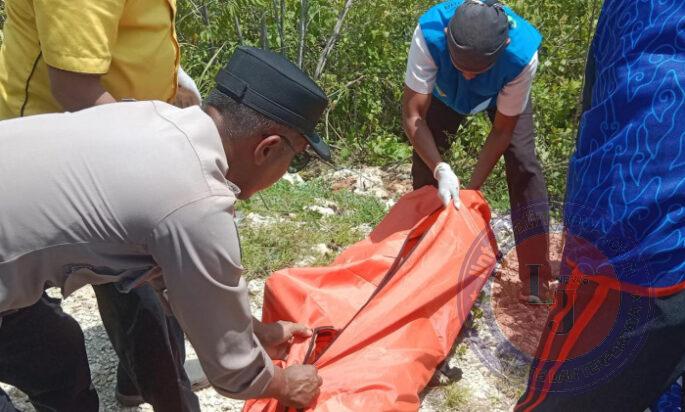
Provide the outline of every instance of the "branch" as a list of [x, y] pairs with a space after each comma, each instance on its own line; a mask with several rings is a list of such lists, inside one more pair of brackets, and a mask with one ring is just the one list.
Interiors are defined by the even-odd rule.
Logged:
[[[332, 98], [335, 96], [349, 90], [352, 86], [362, 81], [365, 77], [365, 75], [361, 75], [355, 79], [348, 82], [340, 88], [337, 90], [333, 92], [328, 95], [329, 99], [329, 101], [336, 101]], [[331, 106], [332, 105], [327, 106], [330, 108]]]
[[208, 71], [212, 66], [214, 62], [219, 55], [222, 50], [227, 44], [229, 42], [224, 42], [215, 52], [213, 55], [206, 64], [204, 69], [200, 76], [198, 81], [197, 82], [198, 86], [201, 88], [203, 87], [205, 80], [205, 76]]
[[305, 37], [307, 26], [308, 4], [308, 0], [301, 0], [301, 8], [299, 30], [299, 34], [298, 57], [297, 64], [300, 69], [302, 68], [304, 51], [305, 41]]
[[234, 13], [233, 15], [235, 27], [239, 42], [239, 46], [244, 44], [244, 39], [241, 28], [240, 22], [238, 16]]
[[209, 25], [209, 21], [208, 10], [206, 4], [203, 3], [200, 7], [199, 11], [203, 20], [204, 25], [207, 26]]
[[[188, 0], [192, 6], [193, 10], [186, 14], [182, 16], [177, 16], [176, 23], [177, 27], [188, 17], [194, 15], [195, 11], [203, 19], [203, 23], [208, 24], [208, 18], [205, 7], [204, 15], [200, 7], [192, 0]], [[0, 7], [0, 24], [3, 23], [3, 19], [4, 13], [2, 13], [2, 7]], [[204, 2], [202, 6], [204, 8]], [[1, 40], [1, 35], [0, 38]]]
[[328, 58], [338, 38], [343, 25], [344, 20], [354, 1], [355, 0], [346, 0], [344, 5], [339, 14], [333, 31], [326, 44], [317, 64], [314, 76], [314, 80], [318, 80], [323, 72]]
[[261, 48], [265, 50], [269, 50], [268, 37], [267, 27], [266, 22], [266, 13], [267, 12], [263, 13], [261, 17], [260, 30], [260, 38]]
[[280, 9], [279, 28], [280, 42], [281, 50], [281, 54], [285, 55], [285, 38], [284, 27], [286, 10], [285, 7], [285, 0], [280, 0]]
[[278, 32], [279, 38], [280, 50], [281, 54], [285, 54], [285, 49], [284, 26], [284, 13], [285, 15], [284, 2], [286, 0], [272, 0], [273, 11], [274, 19], [277, 23], [276, 25]]
[[[585, 61], [586, 69], [588, 61], [592, 58], [590, 54], [592, 52], [591, 48], [595, 27], [596, 14], [599, 4], [597, 0], [592, 5], [591, 13], [588, 24], [588, 33], [586, 38], [584, 41], [586, 45], [587, 53]], [[578, 97], [576, 104], [574, 130], [573, 137], [577, 136], [579, 125], [579, 121], [582, 114], [583, 99], [585, 90], [586, 76], [583, 75], [580, 88], [581, 92]]]

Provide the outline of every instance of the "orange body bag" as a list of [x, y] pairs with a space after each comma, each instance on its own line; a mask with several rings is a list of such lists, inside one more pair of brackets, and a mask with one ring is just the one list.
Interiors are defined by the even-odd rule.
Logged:
[[[349, 247], [329, 267], [284, 269], [275, 273], [266, 282], [263, 316], [265, 322], [284, 320], [302, 323], [315, 328], [313, 338], [297, 341], [292, 345], [286, 362], [276, 361], [279, 366], [308, 363], [316, 365], [323, 380], [320, 396], [309, 411], [417, 411], [420, 404], [419, 394], [428, 383], [439, 363], [448, 355], [461, 328], [495, 264], [496, 247], [489, 223], [489, 206], [478, 191], [461, 190], [462, 209], [443, 208], [433, 187], [425, 187], [404, 196], [367, 238]], [[289, 411], [273, 399], [247, 401], [244, 411]]]

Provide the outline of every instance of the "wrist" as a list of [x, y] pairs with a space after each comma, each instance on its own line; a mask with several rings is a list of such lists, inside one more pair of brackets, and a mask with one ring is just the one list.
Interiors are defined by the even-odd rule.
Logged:
[[451, 170], [451, 168], [449, 164], [445, 162], [440, 162], [434, 167], [433, 172], [433, 176], [436, 180], [438, 178], [437, 176], [439, 172], [444, 171]]
[[253, 327], [253, 332], [260, 342], [260, 344], [264, 340], [266, 332], [264, 325], [262, 322], [253, 317], [252, 323]]
[[271, 381], [269, 385], [261, 397], [268, 398], [274, 398], [279, 399], [283, 397], [286, 392], [286, 381], [285, 370], [282, 368], [274, 365], [274, 373]]

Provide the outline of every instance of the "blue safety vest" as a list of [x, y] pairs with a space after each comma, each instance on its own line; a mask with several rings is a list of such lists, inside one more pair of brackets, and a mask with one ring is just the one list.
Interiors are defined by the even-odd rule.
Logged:
[[510, 20], [509, 34], [511, 42], [492, 68], [471, 80], [467, 80], [452, 64], [449, 55], [444, 31], [450, 19], [464, 0], [453, 0], [436, 5], [419, 18], [419, 25], [431, 55], [438, 68], [437, 76], [433, 96], [461, 114], [474, 114], [495, 106], [497, 96], [504, 86], [520, 74], [523, 69], [528, 65], [541, 44], [542, 36], [531, 24], [507, 7], [503, 7]]

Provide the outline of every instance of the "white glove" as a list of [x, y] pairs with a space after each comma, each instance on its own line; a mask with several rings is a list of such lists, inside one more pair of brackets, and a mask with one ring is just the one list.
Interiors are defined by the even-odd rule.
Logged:
[[459, 195], [460, 185], [459, 180], [447, 163], [441, 162], [434, 168], [433, 175], [438, 182], [438, 195], [446, 207], [450, 204], [450, 200], [452, 200], [456, 209], [460, 209], [460, 200]]
[[201, 102], [202, 100], [199, 90], [194, 80], [179, 66], [178, 71], [178, 85], [186, 89], [190, 90], [197, 99], [198, 102]]

